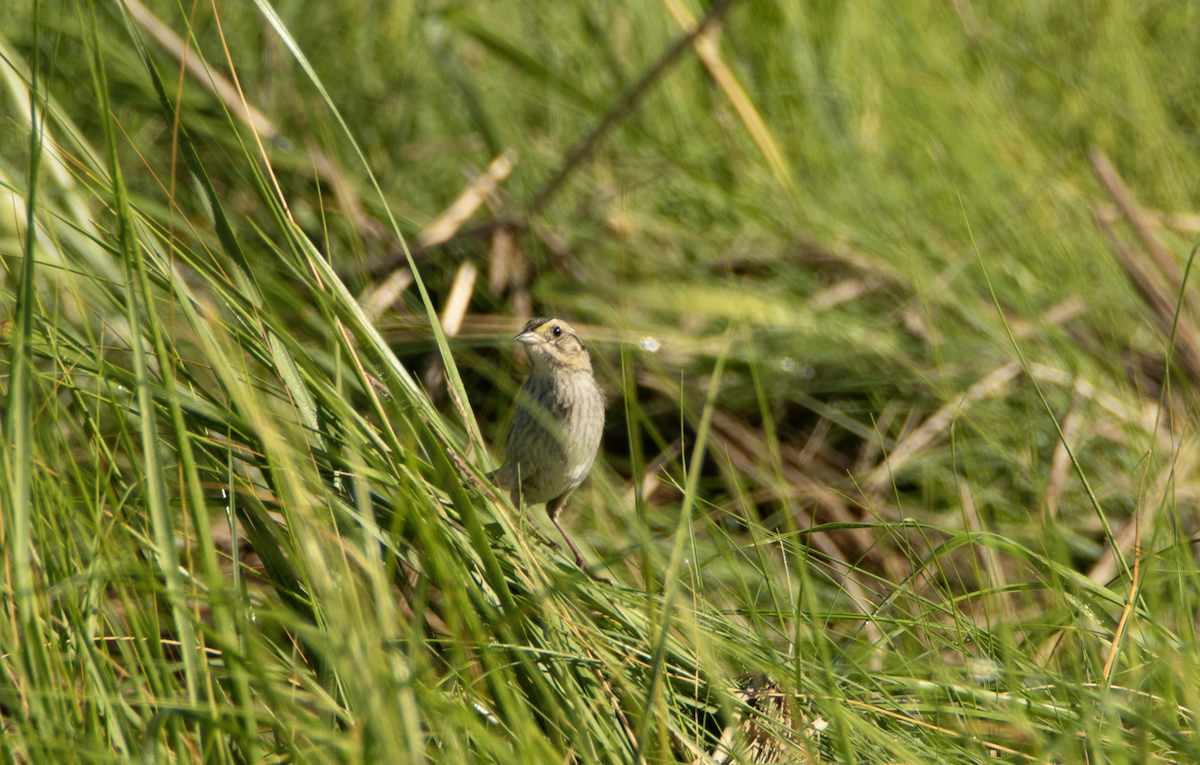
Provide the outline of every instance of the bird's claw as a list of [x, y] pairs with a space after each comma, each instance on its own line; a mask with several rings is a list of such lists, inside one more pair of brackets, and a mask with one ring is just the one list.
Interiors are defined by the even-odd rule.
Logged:
[[561, 546], [542, 531], [530, 514], [526, 514], [525, 518], [532, 530], [534, 535], [542, 544], [553, 547], [561, 553], [562, 549]]

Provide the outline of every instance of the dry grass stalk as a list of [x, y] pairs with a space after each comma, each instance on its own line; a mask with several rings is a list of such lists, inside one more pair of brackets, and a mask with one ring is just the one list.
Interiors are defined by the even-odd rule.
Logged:
[[[1094, 214], [1097, 225], [1109, 240], [1112, 251], [1156, 315], [1160, 330], [1169, 337], [1175, 329], [1177, 357], [1181, 365], [1187, 372], [1194, 384], [1200, 384], [1200, 336], [1189, 316], [1181, 315], [1177, 327], [1175, 321], [1177, 310], [1176, 294], [1183, 278], [1176, 263], [1171, 262], [1176, 275], [1173, 280], [1177, 285], [1174, 295], [1162, 281], [1161, 277], [1123, 243], [1110, 224]], [[1192, 294], [1190, 290], [1184, 295], [1190, 299]], [[1166, 275], [1171, 278], [1169, 270]]]
[[[1179, 292], [1183, 285], [1183, 273], [1177, 261], [1167, 250], [1150, 228], [1134, 198], [1115, 169], [1104, 154], [1096, 148], [1089, 150], [1089, 159], [1095, 171], [1112, 195], [1122, 214], [1133, 228], [1143, 242], [1161, 271], [1168, 279], [1175, 292]], [[1200, 316], [1200, 302], [1190, 289], [1185, 291], [1185, 301], [1194, 316]], [[1110, 231], [1107, 223], [1094, 213], [1097, 222]]]
[[997, 369], [970, 387], [962, 396], [943, 406], [932, 415], [920, 426], [899, 443], [887, 459], [873, 470], [862, 484], [864, 491], [869, 494], [878, 493], [891, 482], [892, 475], [897, 472], [911, 459], [947, 432], [956, 415], [963, 413], [974, 403], [985, 398], [997, 396], [1004, 392], [1007, 385], [1022, 371], [1019, 362], [1013, 361]]
[[420, 249], [426, 249], [443, 243], [450, 239], [495, 190], [499, 183], [507, 177], [516, 163], [516, 154], [512, 149], [508, 149], [492, 161], [485, 172], [474, 179], [462, 190], [458, 196], [418, 237], [417, 244]]
[[499, 296], [504, 294], [508, 287], [510, 279], [510, 264], [514, 258], [515, 240], [511, 228], [498, 228], [492, 234], [489, 265], [489, 290], [493, 296]]
[[[1020, 371], [1020, 364], [1014, 361], [998, 369], [974, 385], [959, 399], [942, 407], [915, 430], [902, 437], [890, 456], [869, 474], [862, 485], [867, 494], [877, 493], [890, 482], [892, 475], [914, 456], [947, 431], [956, 412], [962, 412], [971, 404], [983, 398], [999, 395], [1003, 389]], [[1077, 296], [1072, 296], [1047, 310], [1041, 318], [1046, 325], [1061, 325], [1086, 311], [1086, 304]], [[1036, 333], [1034, 325], [1024, 322], [1016, 323], [1009, 320], [1015, 337], [1029, 337]], [[908, 325], [910, 314], [919, 322], [918, 326], [909, 325], [909, 330], [923, 339], [928, 331], [913, 310], [909, 310], [903, 314]], [[1116, 403], [1123, 416], [1127, 414], [1126, 408]], [[1030, 369], [1040, 366], [1035, 364]]]
[[738, 0], [718, 0], [708, 8], [707, 15], [689, 32], [675, 42], [621, 97], [608, 111], [598, 125], [570, 151], [561, 166], [527, 207], [531, 217], [541, 211], [556, 194], [574, 170], [587, 160], [610, 130], [627, 116], [649, 90], [673, 65], [699, 35], [707, 33]]
[[[1082, 299], [1077, 296], [1071, 296], [1045, 311], [1041, 317], [1041, 323], [1048, 326], [1056, 326], [1067, 322], [1086, 312], [1086, 305]], [[1013, 336], [1018, 339], [1027, 339], [1033, 337], [1038, 333], [1040, 328], [1037, 323], [1025, 320], [1005, 313], [1004, 318]], [[992, 303], [985, 303], [981, 305], [985, 311], [998, 319], [1001, 315]]]
[[386, 279], [373, 289], [368, 291], [359, 301], [367, 317], [374, 323], [389, 307], [392, 307], [414, 280], [411, 270], [406, 267], [402, 267], [392, 272]]
[[1143, 492], [1146, 472], [1143, 471], [1133, 518], [1130, 525], [1134, 527], [1133, 560], [1130, 585], [1122, 611], [1112, 637], [1103, 669], [1101, 675], [1106, 685], [1111, 683], [1113, 670], [1120, 653], [1122, 639], [1128, 627], [1134, 603], [1138, 599], [1141, 584], [1140, 573], [1140, 562], [1142, 553], [1141, 532], [1142, 505], [1146, 496]]
[[[1200, 453], [1194, 443], [1185, 442], [1171, 460], [1166, 464], [1157, 478], [1153, 487], [1147, 494], [1145, 506], [1141, 513], [1140, 523], [1148, 528], [1152, 528], [1158, 512], [1172, 500], [1194, 499], [1197, 490], [1195, 486], [1184, 482], [1194, 474], [1200, 462]], [[1088, 577], [1094, 581], [1102, 584], [1112, 581], [1117, 574], [1118, 566], [1112, 549], [1108, 546], [1088, 573]], [[1116, 536], [1117, 546], [1123, 556], [1134, 549], [1138, 536], [1138, 519], [1136, 515]]]
[[463, 261], [459, 267], [443, 309], [442, 320], [443, 330], [448, 337], [457, 337], [470, 302], [477, 274], [477, 268], [469, 261]]
[[[1192, 235], [1200, 234], [1200, 214], [1194, 213], [1170, 213], [1158, 210], [1142, 208], [1140, 213], [1147, 224], [1154, 227], [1174, 230], [1181, 233]], [[1109, 205], [1100, 205], [1096, 208], [1099, 215], [1110, 224], [1122, 219], [1122, 214], [1117, 207]]]
[[[981, 563], [989, 588], [997, 592], [1002, 592], [1006, 585], [1003, 567], [998, 552], [987, 545], [976, 545], [978, 551], [981, 547], [982, 559]], [[978, 512], [970, 490], [970, 485], [964, 475], [958, 477], [958, 486], [967, 528], [973, 533], [981, 533], [986, 531]], [[1009, 595], [999, 594], [988, 599], [998, 599], [1008, 624], [1015, 624], [1015, 611]]]
[[513, 314], [521, 326], [533, 316], [532, 299], [528, 286], [531, 276], [531, 270], [529, 262], [524, 258], [514, 236], [511, 241], [512, 246], [507, 258], [508, 285], [511, 291], [511, 301]]
[[205, 61], [168, 26], [160, 20], [138, 0], [120, 0], [115, 3], [119, 8], [123, 5], [127, 7], [131, 16], [146, 33], [193, 75], [199, 85], [222, 101], [230, 112], [252, 128], [264, 139], [271, 140], [279, 136], [280, 132], [273, 122], [254, 107], [248, 104], [244, 107], [236, 88], [226, 77], [208, 67]]
[[1161, 415], [1157, 401], [1147, 400], [1138, 408], [1124, 404], [1114, 396], [1101, 390], [1083, 378], [1074, 376], [1064, 370], [1038, 363], [1031, 363], [1030, 374], [1037, 380], [1071, 388], [1076, 396], [1092, 401], [1110, 414], [1124, 422], [1136, 425], [1149, 434], [1156, 436], [1162, 446], [1169, 447], [1171, 443], [1169, 434], [1161, 426]]
[[[1193, 502], [1200, 494], [1200, 489], [1195, 484], [1182, 482], [1179, 478], [1192, 476], [1200, 460], [1195, 445], [1187, 445], [1180, 448], [1156, 479], [1154, 487], [1143, 496], [1139, 489], [1138, 508], [1134, 516], [1116, 536], [1117, 547], [1124, 556], [1132, 551], [1135, 557], [1133, 570], [1134, 582], [1131, 591], [1136, 587], [1139, 565], [1141, 530], [1143, 526], [1152, 527], [1158, 511], [1170, 500]], [[1117, 562], [1111, 546], [1106, 548], [1086, 576], [1094, 582], [1106, 585], [1117, 576]], [[1043, 664], [1049, 661], [1063, 640], [1064, 633], [1058, 630], [1039, 646], [1036, 652], [1037, 661]], [[1103, 675], [1108, 677], [1112, 667], [1119, 634], [1114, 634]], [[1130, 607], [1128, 600], [1117, 629], [1124, 630]]]
[[861, 272], [870, 280], [878, 284], [909, 285], [909, 280], [900, 272], [885, 261], [854, 248], [844, 239], [839, 239], [832, 248], [827, 248], [816, 240], [803, 235], [796, 241], [803, 254], [801, 260], [808, 265], [817, 266], [825, 262], [847, 265]]
[[[764, 486], [770, 488], [775, 487], [775, 480], [769, 475], [764, 473], [760, 460], [771, 453], [764, 437], [752, 431], [724, 412], [718, 410], [713, 412], [712, 423], [714, 436], [735, 447], [731, 455], [739, 469], [746, 475], [754, 476]], [[786, 482], [797, 489], [802, 496], [806, 496], [816, 501], [818, 506], [832, 521], [850, 523], [856, 522], [860, 519], [849, 510], [847, 501], [842, 495], [805, 475], [798, 457], [792, 459], [785, 453], [782, 468], [782, 476]], [[847, 529], [847, 535], [854, 539], [856, 545], [862, 552], [870, 549], [875, 541], [869, 529]]]
[[918, 310], [912, 307], [907, 307], [901, 311], [901, 317], [906, 329], [916, 338], [932, 345], [939, 345], [943, 343], [945, 338], [941, 332], [928, 326]]
[[[460, 265], [444, 305], [441, 320], [444, 333], [448, 337], [456, 337], [461, 329], [474, 287], [477, 274], [477, 268], [468, 261], [463, 261]], [[430, 396], [436, 400], [440, 395], [445, 379], [445, 370], [444, 363], [440, 356], [436, 355], [431, 361], [423, 376], [424, 385]]]
[[1068, 469], [1071, 463], [1068, 447], [1074, 448], [1077, 432], [1081, 421], [1080, 408], [1077, 401], [1072, 406], [1064, 420], [1062, 426], [1063, 438], [1057, 442], [1052, 456], [1050, 473], [1047, 488], [1047, 516], [1054, 519], [1058, 514], [1063, 490], [1065, 485]]
[[522, 324], [528, 321], [533, 316], [531, 295], [528, 290], [523, 287], [513, 292], [512, 305], [514, 317]]
[[[785, 158], [768, 128], [750, 99], [720, 55], [716, 34], [707, 30], [700, 30], [695, 36], [692, 43], [696, 53], [738, 113], [777, 181], [789, 192], [796, 191], [797, 185], [790, 164]], [[663, 0], [683, 31], [689, 34], [696, 32], [697, 21], [681, 0]]]
[[963, 27], [965, 33], [972, 42], [979, 42], [983, 36], [982, 28], [974, 12], [969, 0], [952, 0], [953, 7]]
[[[888, 458], [874, 469], [861, 484], [867, 494], [878, 493], [909, 460], [946, 433], [956, 414], [964, 412], [972, 404], [982, 399], [1000, 395], [1021, 370], [1019, 362], [1013, 361], [1001, 367], [969, 388], [965, 394], [942, 407], [908, 435], [903, 437]], [[1159, 426], [1160, 415], [1156, 403], [1146, 402], [1140, 411], [1126, 405], [1110, 394], [1104, 392], [1085, 380], [1076, 378], [1065, 371], [1042, 364], [1032, 363], [1029, 370], [1034, 379], [1072, 388], [1076, 395], [1092, 400], [1104, 409], [1124, 421], [1138, 425], [1164, 443], [1169, 443], [1169, 438]]]
[[[388, 315], [380, 322], [387, 333], [386, 339], [393, 344], [416, 343], [427, 343], [432, 340], [433, 334], [425, 315], [404, 314], [406, 315]], [[513, 317], [494, 314], [467, 314], [463, 319], [458, 336], [473, 339], [510, 339], [514, 323]]]
[[831, 423], [829, 419], [822, 417], [818, 422], [811, 435], [797, 455], [796, 462], [800, 467], [807, 467], [822, 449], [826, 438], [831, 428]]
[[[810, 255], [828, 259], [848, 265], [866, 275], [844, 279], [811, 296], [808, 301], [809, 307], [818, 313], [874, 292], [887, 284], [909, 286], [909, 282], [901, 273], [885, 262], [850, 247], [844, 240], [840, 240], [832, 249], [827, 250], [814, 241], [805, 239], [800, 243]], [[938, 335], [935, 330], [931, 335]]]
[[1086, 303], [1079, 296], [1073, 295], [1049, 309], [1043, 314], [1043, 321], [1048, 324], [1055, 325], [1060, 325], [1085, 313], [1087, 309]]
[[[870, 469], [878, 457], [881, 446], [879, 439], [864, 439], [861, 446], [852, 471], [852, 475], [859, 475]], [[874, 422], [874, 428], [877, 433], [886, 435], [902, 406], [898, 400], [892, 400], [887, 403]], [[914, 413], [910, 409], [910, 417]]]
[[[716, 459], [717, 466], [725, 473], [731, 465], [740, 475], [749, 476], [779, 497], [781, 490], [763, 468], [756, 455], [768, 454], [765, 440], [741, 426], [731, 417], [718, 410], [713, 413], [712, 444], [728, 458], [728, 462]], [[793, 466], [784, 464], [782, 472], [789, 488], [782, 489], [785, 499], [789, 499], [793, 489], [799, 495], [815, 500], [818, 507], [837, 522], [853, 522], [857, 520], [849, 511], [844, 500], [835, 492], [805, 476]], [[855, 610], [868, 617], [873, 607], [847, 556], [832, 536], [826, 533], [817, 533], [807, 537], [809, 543], [832, 563], [846, 572], [842, 581]], [[863, 553], [876, 548], [872, 533], [866, 528], [845, 529], [847, 535]], [[868, 620], [865, 626], [867, 637], [873, 644], [882, 640], [882, 635], [874, 624]], [[809, 528], [816, 520], [807, 513], [794, 511], [799, 528]]]
[[849, 278], [840, 281], [823, 290], [816, 293], [808, 299], [808, 305], [813, 311], [820, 312], [825, 311], [874, 291], [876, 284], [872, 279]]
[[[488, 281], [490, 293], [495, 297], [500, 297], [512, 286], [514, 294], [514, 303], [527, 302], [531, 304], [526, 287], [529, 277], [529, 269], [518, 248], [516, 237], [516, 227], [512, 225], [501, 225], [492, 230], [490, 242], [489, 275]], [[499, 222], [511, 218], [508, 206], [496, 187], [485, 196], [485, 201], [493, 217]], [[529, 317], [517, 310], [517, 317], [522, 325]], [[524, 357], [524, 352], [520, 351], [518, 355]]]

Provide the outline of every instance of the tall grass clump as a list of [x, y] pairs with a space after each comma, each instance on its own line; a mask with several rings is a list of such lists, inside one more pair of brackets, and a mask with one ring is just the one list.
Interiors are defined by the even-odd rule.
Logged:
[[[1197, 223], [1197, 17], [1177, 3], [1095, 4], [645, 3], [165, 3], [15, 0], [0, 15], [0, 379], [4, 448], [0, 468], [0, 753], [7, 762], [1199, 762], [1196, 416], [1200, 305], [1189, 286]], [[581, 571], [487, 481], [524, 368], [509, 340], [524, 318], [563, 315], [582, 328], [609, 404], [602, 456], [565, 514], [602, 584]]]

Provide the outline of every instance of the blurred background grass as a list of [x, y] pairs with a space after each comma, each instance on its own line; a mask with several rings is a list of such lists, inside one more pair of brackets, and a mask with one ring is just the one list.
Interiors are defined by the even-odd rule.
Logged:
[[[1193, 3], [720, 2], [713, 24], [687, 37], [713, 9], [694, 3], [148, 3], [149, 7], [17, 0], [0, 17], [0, 69], [5, 75], [0, 154], [5, 490], [0, 750], [8, 762], [123, 761], [285, 762], [504, 761], [1090, 762], [1200, 761], [1196, 586], [1195, 319], [1169, 268], [1185, 269], [1196, 233], [1199, 23]], [[493, 465], [524, 366], [510, 340], [528, 315], [562, 316], [581, 327], [610, 406], [602, 455], [565, 519], [611, 587], [588, 581], [478, 478]], [[1098, 171], [1110, 160], [1137, 204], [1121, 213], [1121, 187]], [[30, 133], [30, 92], [45, 126]]]

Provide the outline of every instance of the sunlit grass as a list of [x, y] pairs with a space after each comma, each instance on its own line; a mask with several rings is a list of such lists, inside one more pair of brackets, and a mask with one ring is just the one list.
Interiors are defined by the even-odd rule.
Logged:
[[[1168, 3], [1125, 8], [735, 4], [703, 40], [654, 69], [703, 9], [682, 4], [376, 6], [347, 3], [216, 6], [152, 6], [233, 90], [218, 98], [196, 59], [183, 74], [167, 37], [115, 4], [19, 3], [0, 20], [5, 129], [0, 129], [0, 319], [4, 409], [0, 746], [7, 761], [381, 762], [753, 762], [773, 750], [797, 762], [1197, 762], [1195, 385], [1185, 359], [1195, 317], [1159, 265], [1152, 273], [1179, 314], [1175, 355], [1168, 354], [1173, 314], [1130, 281], [1111, 248], [1142, 252], [1151, 236], [1183, 267], [1196, 232], [1195, 15]], [[602, 457], [564, 516], [606, 585], [588, 579], [486, 481], [524, 368], [509, 340], [526, 312], [566, 316], [582, 328], [609, 405]], [[421, 233], [506, 149], [518, 163], [447, 243], [422, 248]], [[1149, 235], [1125, 224], [1087, 162], [1091, 145], [1110, 156], [1154, 224]], [[448, 293], [466, 261], [479, 271], [460, 329], [442, 331]], [[401, 266], [417, 276], [374, 320], [359, 301]], [[633, 107], [590, 145], [584, 139], [624, 102]], [[270, 122], [247, 123], [236, 88]]]

